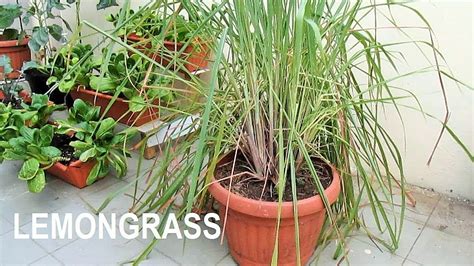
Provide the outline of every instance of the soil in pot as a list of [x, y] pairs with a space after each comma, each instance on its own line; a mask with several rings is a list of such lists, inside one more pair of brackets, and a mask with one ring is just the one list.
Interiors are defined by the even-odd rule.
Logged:
[[[238, 175], [238, 176], [232, 179], [231, 192], [246, 198], [273, 202], [278, 202], [278, 188], [269, 180], [266, 182], [258, 180], [247, 174], [240, 175], [240, 173], [248, 172], [249, 166], [243, 156], [238, 156], [235, 165], [234, 172], [232, 173], [233, 164], [232, 162], [221, 165], [216, 171], [215, 178], [218, 180], [225, 179], [219, 183], [228, 190], [230, 181], [229, 176], [234, 175]], [[309, 198], [319, 194], [316, 188], [315, 180], [311, 175], [310, 170], [306, 167], [302, 167], [296, 176], [296, 181], [297, 185], [296, 192], [298, 200]], [[331, 184], [332, 178], [332, 172], [329, 166], [323, 161], [317, 158], [313, 159], [313, 164], [318, 174], [318, 176], [325, 190]], [[285, 190], [283, 196], [283, 201], [289, 202], [293, 201], [291, 181], [291, 177], [289, 175], [286, 180]]]
[[[50, 87], [46, 84], [49, 77], [49, 74], [43, 72], [35, 68], [25, 70], [25, 77], [30, 87], [32, 92], [38, 94], [45, 94], [49, 91]], [[72, 97], [68, 94], [63, 93], [56, 89], [49, 94], [49, 99], [56, 104], [61, 104], [66, 103], [67, 107], [72, 107], [73, 101]]]
[[55, 134], [53, 137], [51, 145], [57, 148], [62, 151], [61, 156], [62, 158], [61, 163], [65, 165], [67, 165], [71, 164], [71, 162], [79, 160], [74, 154], [74, 148], [69, 143], [78, 139], [73, 136], [59, 134]]

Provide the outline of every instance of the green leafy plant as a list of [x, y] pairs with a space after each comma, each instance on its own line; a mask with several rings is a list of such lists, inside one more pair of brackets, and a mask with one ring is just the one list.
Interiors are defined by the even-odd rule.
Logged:
[[[167, 10], [167, 8], [158, 9], [152, 7], [147, 10], [142, 10], [138, 13], [133, 10], [128, 9], [125, 18], [134, 17], [122, 28], [121, 28], [118, 34], [124, 36], [128, 36], [130, 33], [142, 38], [151, 38], [160, 37], [165, 40], [180, 43], [186, 42], [197, 37], [195, 33], [198, 29], [199, 22], [194, 20], [195, 21], [186, 20], [184, 16], [180, 15], [176, 15], [173, 11]], [[119, 16], [122, 11], [121, 9], [117, 14], [111, 14], [106, 17], [106, 20], [110, 22], [115, 26], [117, 26]]]
[[[100, 60], [95, 60], [91, 54], [86, 54], [93, 48], [88, 44], [84, 45], [80, 43], [75, 43], [74, 45], [68, 44], [62, 47], [54, 57], [50, 59], [48, 65], [43, 67], [44, 72], [48, 72], [50, 76], [47, 81], [47, 85], [55, 85], [57, 82], [58, 89], [62, 92], [66, 93], [70, 91], [75, 87], [81, 85], [87, 86], [93, 70], [99, 66], [100, 66]], [[76, 66], [79, 62], [81, 61], [80, 65]], [[68, 70], [73, 69], [72, 72]]]
[[117, 122], [111, 118], [100, 120], [98, 107], [94, 107], [80, 100], [76, 100], [70, 111], [70, 115], [68, 121], [58, 121], [59, 128], [58, 132], [62, 134], [73, 132], [78, 141], [73, 141], [69, 144], [75, 149], [75, 154], [82, 162], [86, 162], [90, 160], [96, 160], [97, 164], [92, 169], [87, 179], [87, 184], [89, 185], [95, 182], [98, 178], [102, 178], [109, 173], [111, 169], [115, 169], [118, 176], [121, 177], [125, 175], [127, 171], [127, 162], [126, 157], [131, 157], [126, 148], [126, 144], [137, 132], [136, 128], [131, 127], [117, 133], [115, 131]]
[[56, 162], [61, 160], [61, 151], [57, 148], [51, 145], [54, 133], [54, 127], [48, 124], [40, 128], [30, 128], [23, 126], [19, 128], [19, 136], [8, 140], [8, 142], [0, 142], [0, 146], [4, 149], [3, 158], [7, 160], [20, 160], [24, 162], [18, 174], [18, 178], [27, 182], [29, 191], [36, 193], [41, 192], [44, 188], [46, 183], [44, 170], [50, 167]]
[[21, 106], [25, 109], [21, 111], [26, 113], [29, 118], [28, 122], [30, 127], [40, 127], [46, 124], [52, 113], [56, 111], [64, 110], [66, 106], [62, 105], [57, 105], [53, 103], [49, 102], [49, 99], [47, 95], [39, 94], [33, 94], [31, 97], [31, 103], [22, 103]]
[[20, 19], [22, 14], [22, 9], [20, 5], [19, 5], [17, 0], [17, 4], [8, 4], [0, 5], [0, 30], [2, 30], [2, 34], [0, 36], [0, 41], [15, 40], [19, 39], [24, 38], [24, 35], [22, 23], [20, 21], [20, 25], [22, 28], [22, 37], [20, 37], [20, 33], [17, 29], [10, 28], [16, 19]]
[[160, 100], [166, 103], [173, 101], [174, 97], [173, 92], [168, 88], [171, 83], [169, 79], [160, 74], [156, 68], [150, 68], [150, 63], [144, 60], [139, 56], [135, 54], [130, 56], [125, 52], [118, 52], [111, 55], [110, 60], [105, 73], [101, 72], [98, 76], [91, 76], [90, 81], [90, 87], [94, 90], [104, 93], [114, 95], [118, 90], [129, 102], [129, 107], [132, 112], [141, 112], [148, 104], [152, 104], [156, 100]]

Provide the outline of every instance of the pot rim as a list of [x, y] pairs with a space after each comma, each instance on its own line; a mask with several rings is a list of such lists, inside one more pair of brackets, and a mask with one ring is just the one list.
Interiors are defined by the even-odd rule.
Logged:
[[[139, 36], [134, 33], [130, 33], [127, 37], [128, 40], [135, 42], [141, 42], [147, 39], [144, 38]], [[163, 40], [163, 44], [166, 45], [176, 45], [177, 47], [181, 47], [185, 44], [181, 42], [175, 42], [171, 41]]]
[[[114, 97], [113, 96], [103, 93], [96, 91], [95, 90], [80, 86], [79, 85], [76, 89], [79, 93], [79, 91], [90, 95], [96, 96], [99, 98], [104, 98], [110, 100]], [[117, 97], [115, 101], [118, 102], [128, 103], [128, 101], [120, 97]]]
[[21, 46], [25, 46], [27, 45], [29, 41], [29, 37], [25, 37], [20, 43], [19, 40], [12, 40], [0, 41], [0, 48], [7, 48]]
[[[233, 193], [223, 187], [220, 183], [216, 181], [213, 173], [212, 178], [212, 182], [209, 187], [209, 191], [216, 200], [224, 206], [226, 206], [228, 201], [228, 208], [238, 212], [253, 216], [264, 218], [278, 218], [278, 210], [280, 203], [278, 202], [261, 201], [247, 198]], [[298, 215], [300, 217], [319, 212], [325, 209], [324, 204], [320, 195], [315, 196], [297, 201]], [[331, 184], [324, 190], [330, 204], [334, 203], [338, 197], [340, 190], [340, 177], [338, 171], [333, 165], [329, 164], [331, 168], [333, 177]], [[293, 218], [293, 202], [281, 202], [281, 218]]]

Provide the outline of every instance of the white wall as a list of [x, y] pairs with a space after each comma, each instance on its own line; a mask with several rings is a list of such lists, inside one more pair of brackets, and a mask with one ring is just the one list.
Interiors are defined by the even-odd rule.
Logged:
[[[440, 192], [474, 199], [473, 164], [463, 151], [446, 132], [430, 165], [426, 164], [441, 129], [439, 122], [429, 118], [425, 118], [419, 112], [403, 109], [406, 137], [406, 149], [402, 150], [405, 163], [405, 175], [409, 183], [433, 189]], [[474, 58], [473, 53], [474, 42], [473, 25], [474, 4], [470, 1], [424, 1], [411, 5], [423, 13], [426, 19], [430, 22], [435, 34], [435, 42], [445, 57], [447, 63], [457, 78], [472, 86], [474, 84], [473, 73]], [[450, 118], [448, 124], [464, 142], [472, 153], [473, 147], [473, 92], [465, 88], [459, 89], [454, 82], [444, 77], [445, 86], [450, 110]], [[434, 115], [440, 119], [444, 117], [444, 109], [442, 94], [436, 74], [432, 72], [411, 77], [396, 84], [413, 92], [417, 95], [426, 113]], [[424, 59], [422, 53], [412, 46], [405, 46], [401, 50], [409, 63], [401, 70], [409, 71], [429, 65]], [[403, 138], [404, 132], [395, 110], [390, 109], [386, 114], [386, 126], [402, 148], [405, 143]], [[394, 15], [402, 25], [422, 25], [420, 20], [412, 13], [406, 10], [394, 9]], [[409, 30], [414, 40], [429, 40], [429, 33], [425, 30]], [[404, 38], [399, 34], [393, 32], [381, 32], [380, 37], [391, 41]], [[426, 54], [432, 58], [432, 51], [428, 49], [423, 49]], [[409, 103], [414, 107], [414, 101], [405, 101]]]
[[[447, 133], [441, 141], [437, 152], [430, 166], [425, 165], [434, 145], [440, 129], [440, 124], [432, 119], [426, 119], [418, 112], [403, 109], [406, 137], [406, 149], [402, 149], [405, 165], [405, 172], [408, 182], [424, 187], [431, 188], [437, 191], [454, 195], [458, 195], [474, 199], [473, 164]], [[474, 45], [473, 22], [474, 6], [471, 1], [423, 1], [410, 5], [420, 10], [430, 22], [436, 36], [436, 42], [456, 77], [471, 85], [473, 84], [473, 49]], [[459, 90], [454, 83], [445, 79], [445, 84], [450, 104], [451, 116], [448, 124], [465, 143], [472, 152], [473, 149], [473, 95], [472, 91], [465, 89]], [[441, 119], [444, 114], [442, 96], [436, 76], [433, 72], [412, 77], [396, 83], [417, 94], [426, 112], [432, 114]], [[105, 22], [104, 15], [119, 10], [115, 8], [99, 12], [95, 11], [95, 0], [84, 1], [81, 14], [82, 18], [104, 28], [109, 28], [110, 24]], [[403, 130], [394, 109], [386, 108], [386, 127], [392, 134], [400, 147], [404, 147]], [[420, 52], [412, 46], [401, 47], [403, 53], [409, 63], [400, 70], [407, 71], [427, 66]], [[421, 21], [407, 10], [393, 9], [393, 13], [401, 25], [409, 26], [421, 25]], [[404, 38], [402, 35], [393, 31], [379, 31], [380, 40], [392, 41]], [[430, 37], [425, 30], [409, 30], [414, 39], [426, 39]], [[73, 18], [73, 10], [63, 12], [63, 16]], [[131, 2], [136, 6], [140, 5], [145, 0]], [[430, 50], [424, 49], [427, 54], [431, 55]], [[405, 102], [413, 105], [413, 100]], [[97, 41], [91, 37], [91, 42]], [[90, 29], [85, 30], [90, 33]]]

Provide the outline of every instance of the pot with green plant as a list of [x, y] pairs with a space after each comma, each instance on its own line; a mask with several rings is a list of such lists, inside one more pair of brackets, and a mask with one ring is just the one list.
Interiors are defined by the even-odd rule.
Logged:
[[[58, 104], [64, 103], [71, 108], [73, 101], [68, 92], [75, 86], [82, 85], [88, 85], [90, 76], [92, 75], [92, 71], [101, 64], [96, 62], [91, 54], [87, 54], [93, 48], [88, 44], [75, 43], [74, 45], [68, 44], [60, 48], [58, 52], [53, 57], [49, 59], [47, 64], [40, 64], [32, 61], [24, 65], [23, 71], [33, 93], [48, 94], [51, 101]], [[51, 90], [52, 86], [56, 86], [58, 89]]]
[[5, 55], [0, 55], [0, 66], [3, 70], [3, 73], [0, 74], [0, 83], [1, 81], [0, 90], [0, 101], [6, 104], [11, 103], [15, 106], [19, 108], [22, 101], [25, 102], [30, 102], [31, 100], [29, 93], [20, 83], [20, 80], [17, 78], [9, 78], [13, 76], [9, 74], [14, 74], [14, 70], [11, 65], [11, 62], [9, 57]]
[[174, 94], [170, 88], [171, 84], [170, 80], [164, 75], [150, 67], [150, 63], [144, 60], [135, 54], [129, 55], [123, 52], [112, 53], [106, 71], [89, 77], [89, 87], [79, 86], [71, 91], [71, 94], [74, 99], [81, 99], [92, 104], [100, 107], [101, 113], [105, 113], [105, 115], [125, 124], [139, 126], [151, 121], [159, 118], [159, 111], [160, 106], [165, 106], [174, 100]]
[[168, 66], [172, 62], [175, 67], [178, 59], [186, 70], [190, 72], [206, 68], [208, 64], [210, 54], [209, 43], [210, 38], [206, 38], [202, 32], [199, 32], [199, 27], [201, 22], [198, 15], [192, 16], [193, 19], [186, 20], [179, 12], [188, 8], [179, 7], [176, 12], [170, 12], [168, 4], [160, 3], [158, 6], [154, 5], [142, 10], [138, 13], [130, 9], [122, 10], [118, 13], [107, 16], [107, 21], [112, 22], [116, 27], [121, 14], [125, 15], [124, 20], [130, 19], [130, 21], [122, 28], [118, 34], [132, 46], [164, 66]]
[[85, 187], [106, 176], [114, 168], [118, 177], [123, 177], [127, 172], [127, 162], [126, 157], [131, 156], [126, 149], [128, 140], [134, 136], [137, 132], [135, 128], [131, 127], [119, 132], [115, 132], [116, 121], [110, 117], [100, 121], [100, 107], [95, 107], [90, 105], [79, 99], [74, 102], [74, 106], [69, 111], [69, 116], [67, 120], [62, 120], [56, 121], [57, 128], [57, 133], [54, 137], [53, 144], [61, 149], [63, 159], [57, 162], [46, 170], [47, 172], [62, 179], [67, 182], [79, 188]]
[[[22, 10], [21, 6], [17, 4], [8, 4], [0, 5], [0, 30], [2, 31], [0, 35], [0, 56], [7, 56], [11, 61], [13, 71], [9, 71], [8, 77], [13, 79], [20, 76], [20, 70], [24, 62], [31, 60], [31, 53], [28, 46], [29, 38], [24, 32], [23, 25], [21, 20]], [[19, 19], [20, 22], [21, 32], [16, 29], [10, 28], [16, 19]], [[4, 68], [0, 65], [0, 73], [6, 73]]]
[[[383, 125], [379, 114], [385, 105], [393, 105], [397, 109], [404, 105], [399, 102], [398, 87], [391, 82], [419, 72], [397, 73], [395, 77], [386, 77], [385, 67], [398, 70], [393, 49], [398, 43], [381, 43], [371, 28], [367, 29], [359, 21], [379, 8], [391, 8], [394, 3], [372, 4], [361, 1], [273, 1], [229, 0], [224, 3], [220, 14], [213, 19], [227, 34], [225, 39], [229, 55], [220, 67], [218, 88], [213, 95], [208, 95], [208, 107], [203, 113], [203, 123], [208, 123], [208, 128], [202, 127], [202, 136], [208, 135], [208, 142], [201, 138], [203, 151], [210, 151], [205, 185], [218, 204], [221, 223], [231, 254], [239, 265], [306, 265], [318, 244], [333, 239], [338, 240], [335, 258], [346, 253], [345, 237], [355, 228], [367, 229], [358, 212], [361, 207], [361, 198], [368, 198], [367, 204], [378, 219], [379, 227], [389, 232], [389, 239], [373, 238], [391, 250], [397, 249], [400, 238], [404, 207], [394, 222], [380, 202], [395, 203], [391, 193], [393, 186], [400, 188], [404, 204], [405, 182], [399, 148]], [[431, 70], [439, 75], [440, 85], [444, 91], [442, 78], [453, 78], [428, 61], [430, 66], [419, 71]], [[441, 58], [434, 43], [423, 42], [434, 55], [434, 62]], [[195, 199], [194, 189], [201, 183], [191, 177], [189, 200]], [[406, 8], [426, 22], [419, 12], [401, 3], [400, 8]], [[200, 165], [196, 165], [196, 177], [200, 177]], [[390, 21], [397, 30], [398, 22]], [[418, 42], [406, 41], [416, 47]], [[422, 25], [431, 32], [429, 25]], [[456, 136], [449, 132], [465, 148]]]

